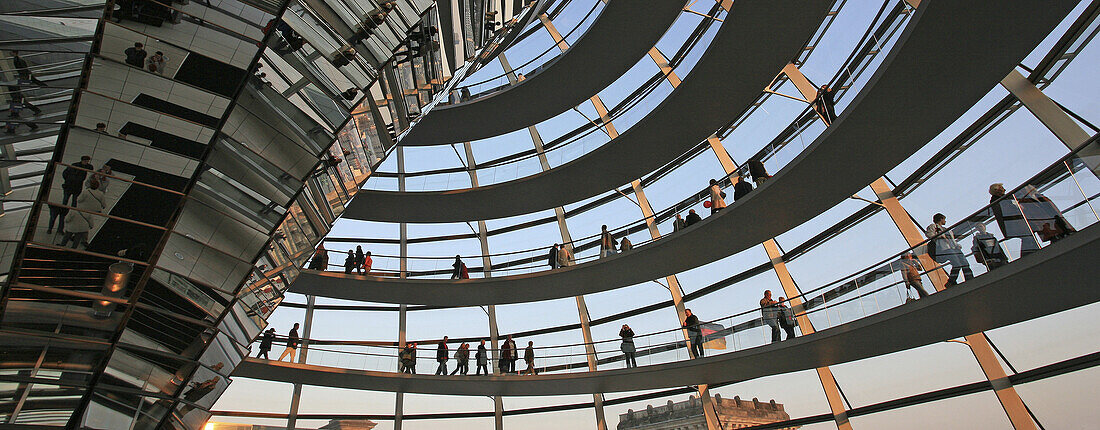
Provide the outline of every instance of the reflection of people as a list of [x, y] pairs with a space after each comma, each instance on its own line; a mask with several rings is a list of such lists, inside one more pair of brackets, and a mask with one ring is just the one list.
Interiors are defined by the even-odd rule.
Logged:
[[690, 309], [685, 309], [685, 319], [683, 326], [688, 332], [691, 345], [691, 350], [694, 352], [695, 358], [700, 358], [704, 356], [703, 338], [700, 321], [697, 316], [694, 315]]
[[147, 53], [144, 49], [144, 45], [139, 42], [135, 42], [134, 46], [126, 49], [124, 52], [126, 58], [125, 62], [130, 65], [135, 67], [142, 68], [144, 67]]
[[992, 212], [1005, 239], [1016, 238], [1021, 239], [1020, 252], [1021, 257], [1037, 251], [1039, 247], [1025, 218], [1015, 198], [1006, 194], [1006, 190], [1001, 183], [993, 183], [989, 188], [991, 207]]
[[1042, 194], [1033, 185], [1026, 185], [1018, 193], [1018, 200], [1026, 220], [1032, 231], [1036, 233], [1041, 240], [1053, 243], [1077, 231], [1069, 223], [1052, 200]]
[[166, 65], [168, 61], [168, 57], [164, 55], [161, 51], [156, 51], [153, 56], [148, 58], [148, 70], [155, 73], [162, 75], [165, 73]]
[[[91, 157], [87, 155], [80, 157], [80, 161], [65, 169], [62, 173], [63, 182], [62, 185], [63, 197], [60, 203], [63, 205], [71, 205], [76, 203], [76, 198], [81, 194], [88, 172], [94, 169], [94, 166], [90, 163]], [[72, 201], [70, 202], [70, 196]]]
[[309, 264], [308, 269], [313, 270], [318, 270], [323, 271], [327, 269], [328, 261], [328, 254], [323, 243], [320, 243], [312, 257]]
[[914, 259], [913, 254], [907, 252], [901, 256], [901, 271], [906, 288], [915, 290], [920, 298], [928, 296], [928, 294], [924, 289], [922, 282], [918, 261]]
[[102, 167], [92, 174], [92, 179], [89, 179], [88, 184], [93, 179], [98, 181], [100, 185], [99, 188], [103, 193], [106, 193], [111, 178], [108, 176], [113, 174], [112, 169], [109, 164], [104, 163]]
[[763, 298], [759, 301], [761, 310], [763, 323], [771, 328], [771, 342], [778, 342], [782, 340], [781, 331], [779, 324], [779, 315], [778, 302], [772, 298], [772, 294], [771, 290], [765, 290]]
[[974, 235], [972, 248], [971, 249], [976, 260], [980, 263], [984, 264], [990, 271], [1002, 266], [1007, 263], [1007, 257], [995, 236], [987, 231], [985, 224], [977, 223], [976, 227], [978, 231]]
[[627, 368], [637, 367], [636, 356], [636, 347], [634, 341], [635, 332], [626, 324], [623, 324], [619, 334], [622, 340], [620, 348], [624, 355], [624, 361]]
[[926, 235], [931, 241], [930, 246], [935, 246], [935, 257], [936, 261], [950, 264], [952, 268], [946, 286], [952, 286], [957, 284], [957, 278], [961, 269], [965, 280], [969, 280], [974, 276], [961, 250], [961, 247], [954, 238], [954, 233], [945, 228], [946, 220], [946, 216], [941, 213], [938, 213], [933, 216], [933, 223], [926, 228]]
[[45, 86], [45, 83], [35, 77], [31, 71], [27, 62], [20, 56], [18, 51], [11, 51], [12, 59], [17, 76], [18, 81], [34, 83], [36, 85], [41, 86]]
[[89, 245], [87, 241], [88, 235], [94, 224], [91, 213], [99, 213], [103, 211], [105, 199], [104, 194], [98, 190], [99, 182], [93, 180], [89, 185], [88, 190], [80, 194], [76, 201], [76, 210], [70, 210], [65, 218], [65, 233], [60, 244], [63, 248], [71, 239], [74, 249], [82, 245], [86, 250]]
[[102, 122], [100, 122], [96, 124], [95, 132], [98, 133], [102, 134], [109, 135], [109, 132], [107, 130], [107, 124]]
[[285, 356], [290, 355], [290, 362], [293, 363], [295, 359], [297, 347], [298, 347], [299, 337], [298, 333], [299, 323], [294, 323], [293, 328], [289, 331], [286, 348], [280, 356], [278, 361], [282, 361]]

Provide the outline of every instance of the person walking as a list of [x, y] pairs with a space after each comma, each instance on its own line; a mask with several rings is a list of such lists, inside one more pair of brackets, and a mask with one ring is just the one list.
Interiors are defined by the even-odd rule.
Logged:
[[620, 244], [620, 252], [625, 252], [630, 250], [634, 247], [628, 238], [628, 237], [625, 236], [621, 239]]
[[601, 225], [600, 248], [600, 258], [607, 257], [616, 254], [617, 243], [611, 234], [608, 230], [606, 225]]
[[679, 213], [677, 213], [673, 222], [674, 233], [686, 228], [686, 223]]
[[367, 251], [364, 255], [364, 258], [360, 266], [362, 268], [364, 275], [370, 276], [372, 269], [373, 262], [372, 255], [371, 251]]
[[263, 358], [269, 360], [268, 354], [272, 347], [273, 342], [275, 335], [275, 328], [270, 328], [263, 333], [259, 347], [259, 353], [257, 354], [257, 358]]
[[908, 297], [908, 289], [912, 289], [916, 291], [919, 298], [923, 298], [929, 295], [924, 289], [920, 272], [920, 267], [919, 263], [914, 257], [912, 253], [907, 252], [901, 256], [901, 269], [903, 281], [906, 286]]
[[926, 235], [931, 241], [928, 246], [935, 246], [935, 261], [950, 264], [952, 268], [948, 275], [949, 279], [945, 286], [949, 287], [957, 284], [957, 278], [961, 269], [965, 280], [972, 279], [973, 273], [961, 250], [961, 246], [957, 242], [952, 231], [945, 228], [946, 216], [940, 212], [933, 216], [933, 223], [926, 228]]
[[697, 316], [694, 315], [690, 309], [685, 309], [685, 315], [686, 317], [683, 326], [688, 332], [691, 345], [691, 350], [694, 354], [696, 358], [702, 358], [704, 355], [704, 340], [701, 329], [701, 324]]
[[749, 194], [753, 189], [752, 184], [742, 176], [743, 177], [739, 177], [737, 182], [734, 186], [734, 201], [739, 200]]
[[573, 259], [573, 255], [571, 251], [569, 246], [563, 244], [558, 250], [557, 254], [558, 262], [558, 267], [568, 267], [574, 265]]
[[771, 342], [779, 342], [782, 340], [781, 331], [779, 324], [779, 313], [778, 302], [772, 298], [772, 290], [765, 290], [764, 295], [760, 302], [763, 323], [771, 328]]
[[449, 339], [446, 335], [444, 337], [437, 347], [436, 359], [438, 363], [437, 369], [434, 375], [448, 375], [447, 370], [447, 363], [449, 359], [449, 352], [447, 344]]
[[365, 255], [361, 246], [357, 245], [355, 251], [355, 256], [354, 267], [358, 276], [363, 274], [362, 270], [363, 264], [365, 261]]
[[126, 57], [125, 62], [130, 65], [139, 68], [145, 67], [145, 62], [147, 53], [144, 49], [144, 45], [139, 42], [135, 42], [134, 46], [126, 49], [124, 53]]
[[995, 183], [990, 185], [989, 189], [991, 209], [1003, 236], [1006, 240], [1012, 238], [1017, 238], [1021, 239], [1020, 250], [1020, 257], [1026, 256], [1040, 249], [1038, 244], [1029, 225], [1014, 196], [1006, 195], [1006, 191], [1002, 183]]
[[482, 338], [475, 354], [476, 368], [476, 375], [481, 375], [483, 370], [487, 376], [490, 374], [487, 367], [488, 363], [488, 353], [487, 349], [485, 345], [485, 340]]
[[13, 65], [15, 69], [18, 81], [33, 83], [38, 86], [46, 86], [46, 84], [40, 80], [36, 78], [29, 68], [29, 64], [19, 55], [19, 51], [11, 51]]
[[298, 332], [299, 323], [294, 323], [294, 324], [288, 335], [286, 346], [286, 348], [279, 357], [278, 361], [282, 361], [285, 356], [290, 355], [290, 362], [293, 363], [295, 359], [298, 346], [300, 340]]
[[749, 160], [747, 163], [750, 175], [753, 181], [756, 185], [758, 187], [771, 177], [761, 160]]
[[399, 356], [400, 373], [404, 373], [415, 374], [416, 356], [416, 351], [417, 343], [410, 343], [405, 346], [400, 353]]
[[785, 331], [787, 336], [786, 341], [796, 337], [794, 329], [796, 323], [793, 312], [786, 304], [786, 299], [783, 297], [779, 297], [776, 306], [779, 325]]
[[974, 236], [971, 250], [976, 260], [985, 265], [989, 272], [1006, 264], [1008, 260], [1006, 254], [995, 236], [987, 231], [985, 224], [979, 222], [976, 226], [977, 231]]
[[548, 264], [551, 270], [561, 267], [559, 261], [559, 244], [555, 243], [550, 249], [548, 253]]
[[503, 374], [508, 374], [511, 370], [511, 355], [512, 351], [509, 345], [512, 341], [510, 334], [501, 346], [499, 353], [499, 361], [498, 365], [499, 371]]
[[456, 362], [456, 369], [449, 374], [454, 375], [457, 373], [461, 373], [461, 375], [468, 375], [469, 359], [469, 344], [464, 342], [459, 346], [454, 355]]
[[619, 334], [622, 340], [620, 348], [624, 355], [624, 361], [627, 368], [637, 367], [636, 356], [636, 347], [634, 341], [635, 332], [626, 324], [623, 324]]
[[86, 192], [81, 193], [76, 200], [75, 207], [79, 210], [70, 210], [64, 219], [65, 233], [59, 246], [65, 247], [71, 239], [74, 249], [83, 246], [86, 250], [89, 245], [87, 239], [95, 220], [90, 213], [101, 213], [105, 207], [105, 195], [98, 189], [99, 185], [97, 181], [93, 181]]
[[696, 213], [694, 209], [690, 209], [688, 214], [686, 218], [686, 222], [685, 226], [690, 226], [702, 221], [701, 217]]
[[164, 75], [166, 67], [168, 61], [168, 57], [164, 55], [162, 51], [156, 51], [153, 56], [149, 57], [147, 64], [147, 67], [150, 72], [156, 73], [160, 75]]
[[527, 367], [526, 368], [523, 373], [523, 375], [535, 375], [534, 363], [535, 357], [535, 353], [533, 345], [533, 341], [530, 341], [524, 351], [524, 360]]
[[354, 270], [356, 264], [356, 260], [354, 254], [352, 250], [348, 250], [347, 255], [344, 262], [344, 274], [351, 274]]
[[450, 279], [469, 279], [468, 270], [466, 266], [459, 255], [456, 255], [454, 263], [452, 264], [453, 270]]
[[725, 194], [719, 186], [717, 180], [711, 178], [709, 188], [711, 215], [725, 208], [726, 204], [724, 200]]

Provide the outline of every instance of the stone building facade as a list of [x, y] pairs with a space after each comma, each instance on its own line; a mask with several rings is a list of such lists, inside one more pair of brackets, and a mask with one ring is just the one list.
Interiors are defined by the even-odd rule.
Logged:
[[[707, 424], [703, 413], [701, 400], [692, 395], [688, 400], [676, 403], [669, 400], [666, 405], [655, 407], [649, 404], [645, 410], [636, 411], [630, 410], [619, 416], [618, 430], [707, 430]], [[789, 420], [790, 416], [784, 411], [784, 407], [773, 400], [762, 404], [756, 397], [749, 401], [744, 401], [739, 396], [727, 400], [717, 394], [712, 397], [723, 430], [736, 429]], [[784, 427], [791, 430], [799, 427]]]

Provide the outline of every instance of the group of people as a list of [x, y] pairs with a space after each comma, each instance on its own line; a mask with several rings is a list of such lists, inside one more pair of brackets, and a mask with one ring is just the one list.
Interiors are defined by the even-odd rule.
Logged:
[[763, 298], [760, 300], [760, 304], [763, 322], [771, 328], [771, 342], [779, 342], [783, 340], [781, 336], [781, 331], [786, 333], [788, 340], [796, 337], [794, 330], [796, 324], [793, 311], [787, 305], [785, 297], [778, 297], [778, 299], [772, 299], [772, 290], [765, 290]]
[[[91, 163], [91, 157], [86, 155], [77, 162], [62, 171], [62, 198], [59, 206], [49, 205], [49, 218], [46, 234], [54, 234], [55, 222], [58, 231], [63, 233], [59, 246], [67, 246], [71, 242], [74, 248], [81, 246], [87, 249], [89, 233], [98, 221], [92, 214], [103, 212], [107, 204], [105, 194], [112, 172], [110, 165], [105, 164], [97, 171]], [[69, 206], [77, 208], [71, 211]]]
[[[344, 274], [350, 274], [354, 271], [359, 275], [370, 275], [373, 263], [373, 260], [370, 251], [364, 252], [361, 246], [356, 246], [355, 252], [348, 250], [344, 263]], [[326, 254], [325, 259], [327, 264], [327, 256]]]
[[[463, 341], [453, 355], [449, 351], [449, 337], [445, 336], [438, 344], [436, 350], [437, 367], [434, 375], [467, 375], [469, 370], [470, 352], [470, 344]], [[525, 375], [532, 375], [536, 373], [534, 368], [535, 352], [533, 341], [529, 341], [527, 346], [523, 351], [523, 359], [527, 367], [522, 373], [518, 371], [516, 364], [520, 357], [516, 343], [509, 334], [499, 351], [498, 368], [501, 374], [513, 373]], [[400, 373], [416, 374], [417, 348], [417, 343], [413, 342], [402, 347], [398, 355]], [[476, 375], [489, 374], [488, 365], [490, 358], [486, 342], [482, 338], [473, 357], [476, 364]], [[452, 357], [456, 363], [456, 368], [448, 374], [448, 362]]]
[[[299, 323], [294, 323], [292, 329], [289, 331], [286, 342], [286, 347], [280, 356], [277, 361], [281, 361], [289, 355], [290, 362], [294, 362], [296, 356], [296, 352], [300, 343], [300, 339], [298, 331], [299, 327]], [[275, 328], [268, 328], [261, 337], [257, 358], [269, 359], [268, 354], [272, 348], [276, 335]]]
[[169, 58], [161, 51], [157, 51], [150, 57], [144, 47], [143, 43], [135, 42], [133, 46], [124, 50], [125, 60], [126, 64], [139, 68], [145, 68], [152, 72], [162, 75], [165, 73]]

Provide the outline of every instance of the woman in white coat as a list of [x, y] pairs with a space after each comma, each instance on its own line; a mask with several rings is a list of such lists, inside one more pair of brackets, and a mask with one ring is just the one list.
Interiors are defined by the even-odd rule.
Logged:
[[80, 194], [76, 201], [76, 210], [70, 210], [65, 218], [65, 233], [59, 246], [66, 246], [71, 239], [75, 249], [82, 244], [86, 249], [88, 245], [87, 239], [90, 231], [94, 226], [93, 217], [89, 212], [100, 213], [105, 209], [105, 194], [99, 189], [100, 183], [94, 179], [89, 181], [87, 189]]

